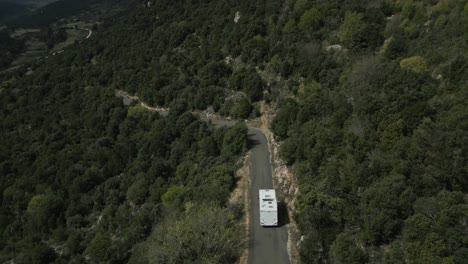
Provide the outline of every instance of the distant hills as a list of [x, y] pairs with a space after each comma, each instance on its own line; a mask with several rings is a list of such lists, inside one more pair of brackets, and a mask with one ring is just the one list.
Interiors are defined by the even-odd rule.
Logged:
[[42, 27], [47, 26], [63, 18], [76, 15], [84, 10], [87, 10], [95, 4], [105, 2], [121, 2], [118, 0], [84, 0], [80, 1], [72, 0], [49, 0], [37, 1], [24, 0], [13, 2], [13, 0], [0, 0], [0, 22], [13, 26], [26, 27]]
[[0, 0], [0, 23], [20, 15], [27, 13], [29, 10], [27, 6], [25, 5], [11, 2], [7, 2], [2, 0]]
[[[0, 0], [0, 6], [3, 7], [3, 3], [7, 3], [15, 5], [23, 6], [34, 9], [37, 8], [41, 7], [53, 2], [58, 1], [56, 0]], [[4, 10], [2, 9], [1, 9], [2, 11]]]
[[0, 23], [4, 23], [15, 19], [16, 18], [26, 15], [31, 12], [37, 9], [47, 5], [53, 2], [55, 2], [58, 0], [0, 0]]

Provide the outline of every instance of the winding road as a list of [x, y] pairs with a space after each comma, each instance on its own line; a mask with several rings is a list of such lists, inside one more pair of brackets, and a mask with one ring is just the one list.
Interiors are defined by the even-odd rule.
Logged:
[[[273, 184], [272, 171], [270, 163], [270, 156], [267, 139], [264, 133], [259, 129], [252, 127], [248, 127], [248, 139], [251, 153], [250, 168], [251, 175], [250, 179], [249, 202], [249, 232], [248, 255], [248, 264], [286, 264], [290, 263], [289, 256], [287, 249], [288, 238], [287, 225], [287, 213], [280, 204], [278, 207], [279, 212], [278, 219], [280, 224], [276, 227], [261, 227], [259, 221], [259, 210], [258, 189], [273, 189]], [[156, 111], [163, 114], [167, 113], [168, 109], [150, 107], [135, 96], [131, 96], [124, 91], [116, 90], [116, 96], [123, 98], [124, 104], [128, 104], [133, 100], [137, 100], [145, 108], [151, 111]], [[207, 118], [202, 118], [202, 120], [211, 121], [214, 126], [233, 126], [237, 121], [218, 120]]]
[[249, 246], [248, 263], [251, 264], [283, 264], [290, 263], [287, 248], [288, 235], [286, 226], [281, 213], [287, 213], [280, 211], [278, 227], [262, 227], [259, 223], [259, 210], [258, 189], [272, 189], [273, 185], [272, 172], [270, 162], [270, 154], [268, 149], [267, 140], [264, 134], [258, 129], [249, 127], [248, 132], [248, 137], [251, 148], [251, 168], [250, 203], [249, 212], [250, 216], [249, 227]]

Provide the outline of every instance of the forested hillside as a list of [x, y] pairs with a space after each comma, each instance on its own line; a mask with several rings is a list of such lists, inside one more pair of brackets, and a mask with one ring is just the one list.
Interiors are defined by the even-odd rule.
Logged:
[[9, 65], [19, 53], [21, 53], [24, 48], [24, 41], [11, 38], [10, 36], [10, 32], [6, 30], [0, 30], [0, 53], [1, 51], [2, 55], [0, 58], [0, 69]]
[[[246, 129], [245, 125], [216, 129], [192, 116], [189, 110], [204, 110], [210, 106], [223, 115], [241, 118], [256, 117], [259, 101], [263, 100], [276, 110], [271, 128], [281, 145], [281, 156], [294, 170], [301, 191], [294, 215], [304, 239], [300, 243], [301, 262], [307, 263], [463, 263], [468, 257], [467, 225], [468, 211], [467, 147], [468, 143], [467, 75], [468, 4], [466, 0], [433, 0], [315, 1], [297, 0], [231, 1], [180, 1], [136, 1], [127, 11], [99, 25], [92, 37], [39, 64], [33, 64], [0, 75], [0, 190], [2, 194], [0, 217], [0, 262], [12, 260], [16, 263], [81, 263], [85, 262], [136, 263], [230, 263], [237, 261], [243, 239], [237, 231], [238, 211], [225, 203], [234, 185], [235, 163], [246, 149]], [[168, 117], [149, 112], [136, 105], [125, 106], [113, 93], [118, 89], [137, 95], [150, 105], [168, 106], [171, 110]]]
[[[278, 139], [282, 140], [281, 153], [284, 160], [293, 165], [301, 193], [298, 203], [297, 221], [305, 238], [301, 247], [301, 257], [304, 263], [366, 263], [464, 263], [468, 258], [467, 221], [468, 215], [467, 193], [468, 189], [467, 160], [468, 153], [467, 62], [467, 30], [468, 6], [466, 1], [354, 1], [346, 1], [349, 5], [335, 5], [330, 1], [306, 2], [297, 16], [292, 15], [285, 26], [293, 37], [296, 51], [302, 55], [294, 62], [290, 78], [299, 77], [292, 86], [294, 98], [279, 99], [277, 115], [272, 127]], [[327, 43], [341, 45], [326, 47]]]
[[[156, 235], [166, 234], [163, 224], [192, 217], [191, 210], [181, 217], [179, 213], [189, 205], [195, 216], [199, 206], [206, 216], [213, 214], [213, 224], [221, 221], [224, 225], [216, 225], [224, 235], [215, 242], [231, 244], [233, 252], [208, 249], [208, 254], [215, 254], [220, 259], [230, 259], [236, 256], [237, 237], [234, 233], [234, 212], [219, 207], [225, 205], [234, 184], [234, 162], [245, 149], [246, 139], [246, 127], [241, 125], [226, 129], [214, 129], [188, 112], [183, 102], [174, 104], [170, 113], [165, 117], [147, 111], [139, 106], [125, 107], [110, 88], [84, 86], [81, 78], [74, 74], [71, 61], [78, 54], [70, 51], [67, 56], [38, 69], [33, 76], [4, 81], [1, 99], [1, 167], [2, 208], [0, 212], [1, 226], [1, 262], [13, 259], [17, 263], [82, 263], [85, 259], [92, 262], [107, 261], [114, 263], [125, 263], [129, 258], [135, 245], [148, 237], [153, 227], [158, 227]], [[180, 232], [177, 227], [169, 230]], [[187, 228], [201, 228], [196, 225]]]
[[[16, 263], [71, 263], [96, 262], [127, 263], [134, 252], [139, 254], [131, 262], [178, 259], [230, 263], [238, 257], [241, 238], [236, 230], [239, 212], [236, 208], [227, 209], [226, 203], [234, 184], [235, 163], [246, 148], [246, 127], [242, 125], [216, 129], [194, 117], [183, 100], [173, 100], [168, 116], [149, 112], [137, 105], [126, 106], [114, 95], [116, 87], [102, 84], [94, 80], [95, 67], [91, 60], [98, 51], [92, 45], [76, 44], [74, 49], [69, 49], [60, 56], [52, 57], [42, 65], [35, 65], [32, 75], [24, 75], [24, 71], [3, 73], [0, 92], [1, 120], [0, 168], [2, 197], [0, 214], [1, 228], [1, 262], [12, 260]], [[187, 253], [175, 255], [171, 250], [171, 236], [177, 236], [180, 242], [185, 235]], [[144, 250], [146, 244], [165, 248], [155, 256], [153, 251]], [[162, 241], [149, 240], [137, 248], [138, 243], [165, 234], [169, 238]], [[199, 239], [212, 241], [213, 245], [192, 243], [195, 235]], [[210, 232], [198, 233], [207, 226], [219, 236], [213, 237]]]
[[75, 0], [57, 0], [35, 10], [29, 12], [25, 12], [21, 15], [17, 15], [7, 20], [6, 21], [8, 25], [16, 27], [45, 27], [49, 26], [53, 23], [61, 19], [72, 16], [77, 15], [81, 12], [88, 10], [94, 5], [104, 2], [115, 3], [122, 2], [122, 0], [83, 0], [79, 1]]

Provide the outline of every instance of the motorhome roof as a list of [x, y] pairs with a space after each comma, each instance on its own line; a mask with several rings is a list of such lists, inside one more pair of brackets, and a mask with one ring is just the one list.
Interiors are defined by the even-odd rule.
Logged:
[[276, 199], [275, 190], [273, 189], [261, 189], [260, 191], [259, 189], [260, 209], [262, 211], [277, 211], [277, 203]]
[[260, 189], [259, 192], [260, 199], [272, 199], [276, 200], [275, 190], [273, 189]]

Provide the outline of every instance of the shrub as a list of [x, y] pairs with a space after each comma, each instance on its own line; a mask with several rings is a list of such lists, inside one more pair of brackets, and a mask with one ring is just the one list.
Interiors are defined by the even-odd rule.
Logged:
[[426, 72], [428, 69], [426, 62], [424, 58], [420, 56], [414, 56], [400, 60], [400, 67], [403, 69], [405, 69], [418, 73]]

